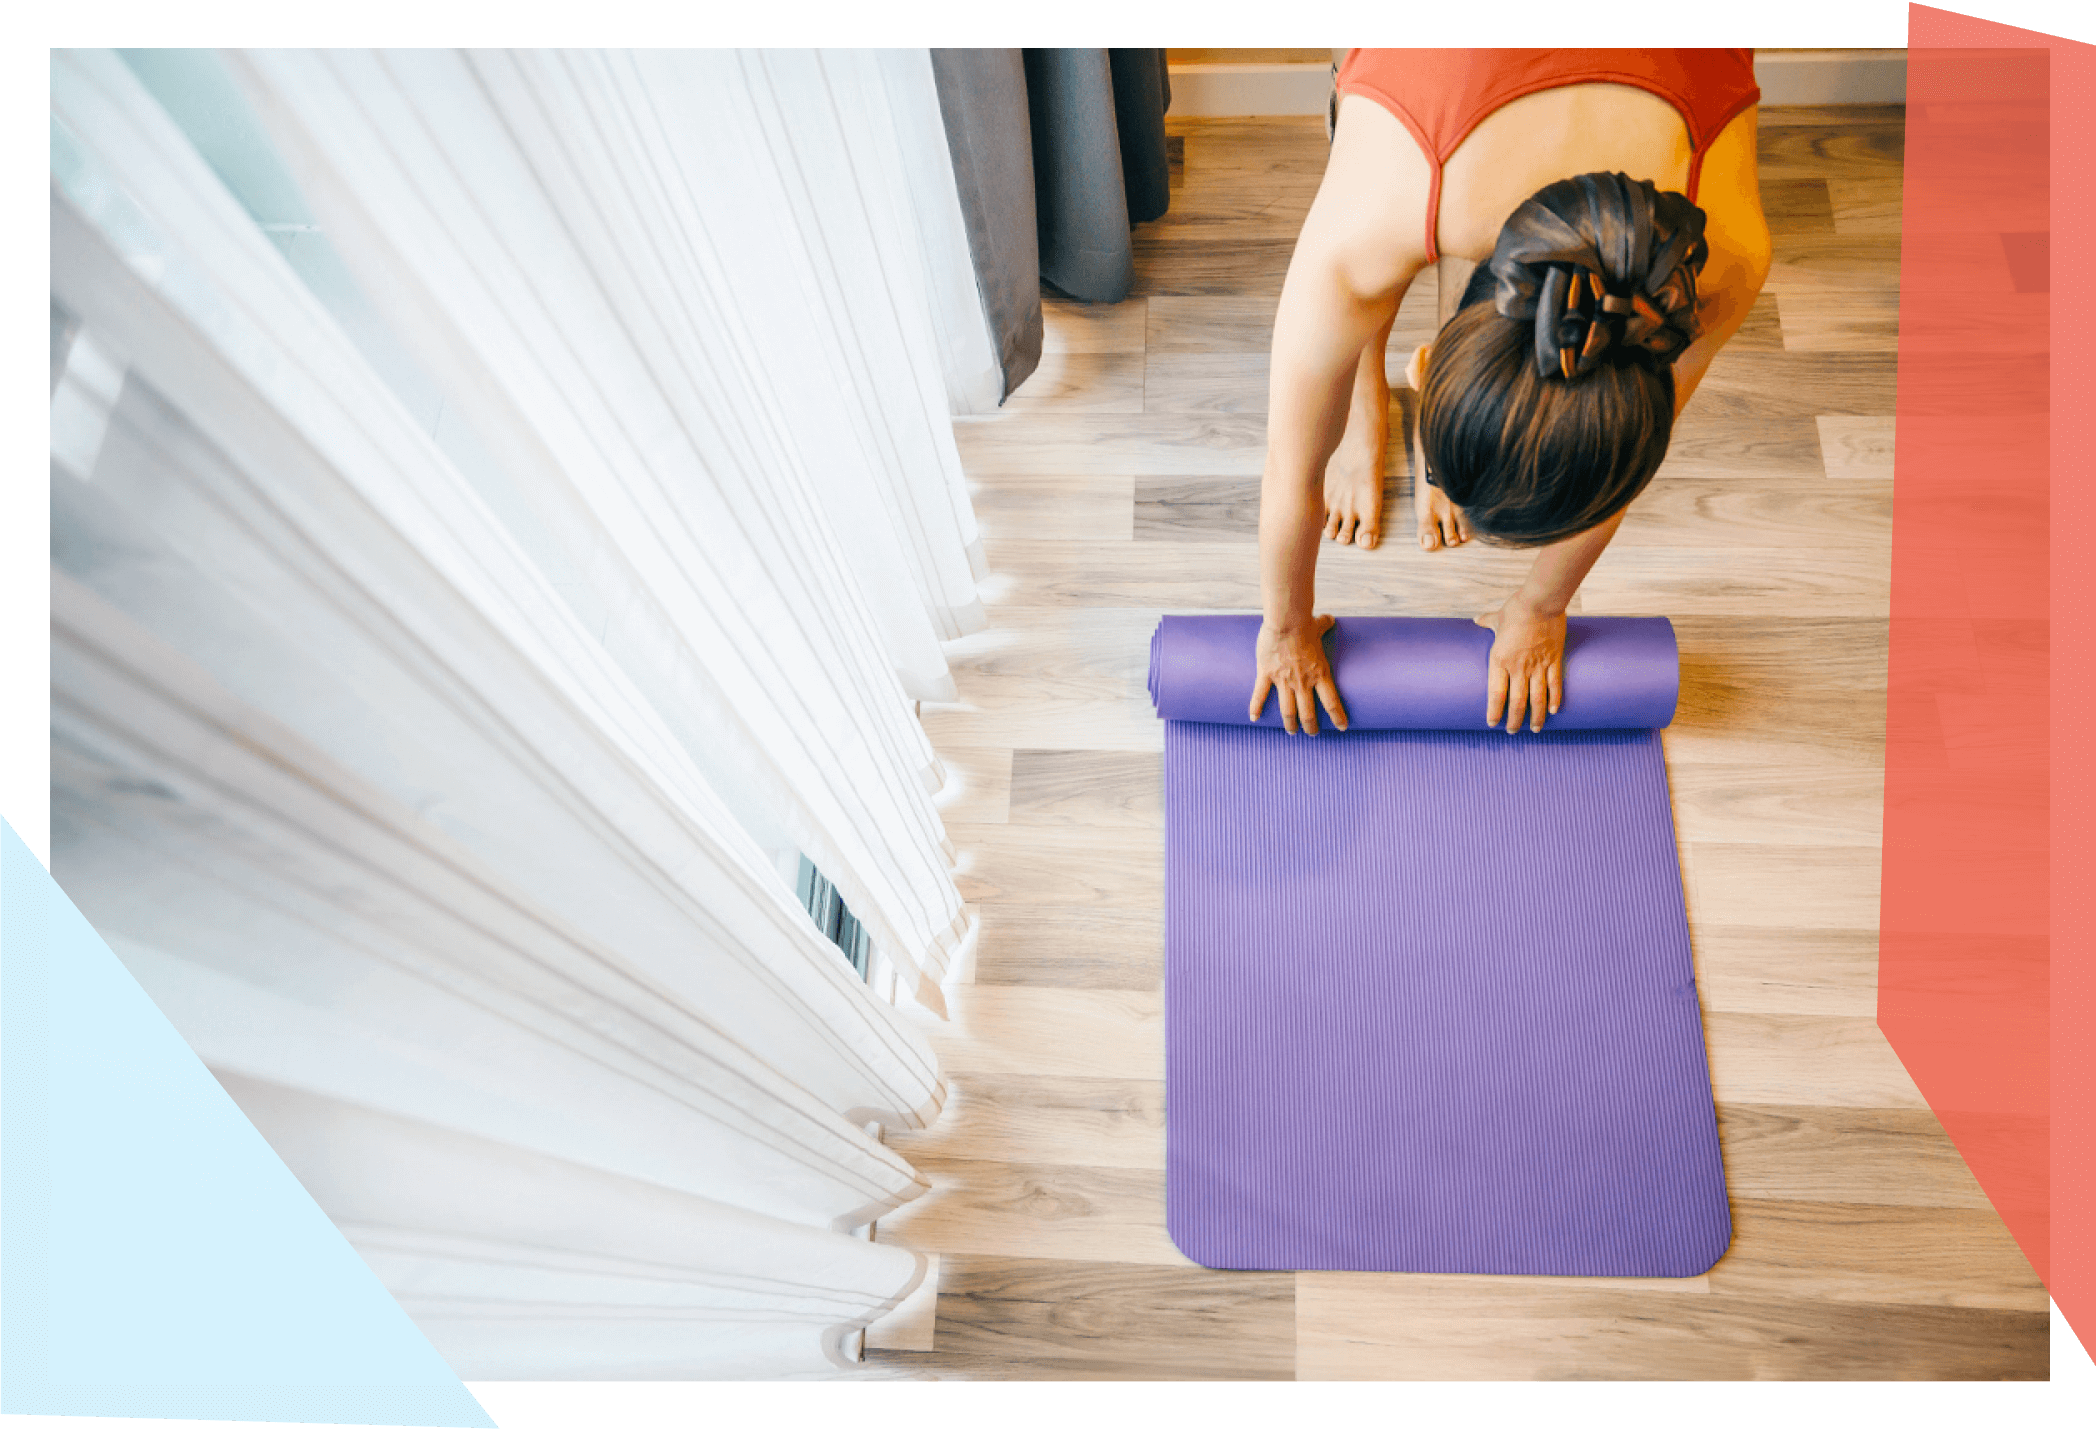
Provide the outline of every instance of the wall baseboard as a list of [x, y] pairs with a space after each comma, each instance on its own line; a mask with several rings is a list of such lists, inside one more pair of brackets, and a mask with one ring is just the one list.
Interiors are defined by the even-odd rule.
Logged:
[[1330, 91], [1330, 67], [1323, 64], [1258, 63], [1168, 65], [1172, 116], [1223, 117], [1297, 115], [1324, 116]]
[[1904, 104], [1906, 84], [1906, 50], [1802, 49], [1770, 52], [1756, 57], [1756, 74], [1764, 105]]
[[[1173, 115], [1201, 117], [1325, 115], [1331, 74], [1326, 64], [1218, 63], [1169, 66]], [[1756, 74], [1764, 105], [1902, 104], [1905, 100], [1906, 50], [1769, 50], [1756, 58]]]

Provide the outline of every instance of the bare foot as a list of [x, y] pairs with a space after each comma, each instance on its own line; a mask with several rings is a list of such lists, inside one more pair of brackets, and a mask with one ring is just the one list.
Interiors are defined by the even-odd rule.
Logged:
[[1388, 395], [1381, 377], [1374, 399], [1359, 398], [1352, 402], [1347, 428], [1326, 469], [1324, 490], [1327, 518], [1323, 533], [1327, 539], [1368, 549], [1376, 547], [1381, 538]]
[[1462, 513], [1440, 489], [1430, 484], [1426, 478], [1426, 465], [1417, 435], [1415, 446], [1415, 480], [1414, 497], [1419, 543], [1424, 550], [1433, 551], [1462, 544], [1471, 538], [1472, 532]]

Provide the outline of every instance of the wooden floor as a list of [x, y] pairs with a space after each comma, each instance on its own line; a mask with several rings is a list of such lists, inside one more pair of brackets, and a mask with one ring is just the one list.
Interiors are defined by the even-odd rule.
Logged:
[[[957, 423], [990, 561], [991, 628], [953, 647], [960, 704], [925, 708], [925, 726], [956, 775], [944, 809], [983, 936], [933, 1033], [954, 1089], [938, 1125], [891, 1142], [933, 1180], [934, 1191], [878, 1225], [878, 1239], [939, 1253], [934, 1323], [870, 1338], [931, 1348], [868, 1350], [861, 1374], [970, 1378], [2039, 1377], [2047, 1375], [2047, 1302], [2041, 1286], [1873, 1022], [1902, 139], [1900, 109], [1764, 111], [1760, 162], [1777, 255], [1766, 293], [1681, 420], [1669, 460], [1580, 594], [1581, 612], [1671, 616], [1683, 651], [1683, 703], [1665, 738], [1737, 1239], [1710, 1274], [1685, 1281], [1209, 1272], [1181, 1258], [1164, 1231], [1161, 730], [1144, 694], [1148, 635], [1162, 611], [1258, 606], [1255, 531], [1269, 325], [1289, 251], [1327, 152], [1318, 120], [1168, 120], [1184, 154], [1170, 214], [1137, 234], [1138, 293], [1112, 308], [1052, 304], [1043, 366], [999, 415]], [[1391, 538], [1376, 552], [1327, 548], [1319, 571], [1322, 610], [1473, 615], [1501, 602], [1527, 558], [1474, 546], [1430, 555], [1413, 546], [1404, 448], [1393, 443]], [[1410, 295], [1390, 352], [1394, 375], [1435, 317], [1434, 282]]]

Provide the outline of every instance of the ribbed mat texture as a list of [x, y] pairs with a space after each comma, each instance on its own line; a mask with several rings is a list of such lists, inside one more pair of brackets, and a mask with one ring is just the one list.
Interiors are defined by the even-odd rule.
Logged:
[[1473, 730], [1362, 730], [1308, 740], [1249, 725], [1169, 720], [1166, 732], [1166, 1009], [1169, 1232], [1188, 1257], [1211, 1267], [1689, 1277], [1706, 1271], [1730, 1243], [1730, 1222], [1659, 733], [1651, 728], [1515, 735]]

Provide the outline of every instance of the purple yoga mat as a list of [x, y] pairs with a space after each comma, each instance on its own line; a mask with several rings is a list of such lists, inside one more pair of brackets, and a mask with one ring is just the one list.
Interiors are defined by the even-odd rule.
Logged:
[[[1487, 661], [1494, 633], [1463, 618], [1357, 617], [1338, 620], [1326, 640], [1330, 665], [1353, 729], [1477, 729], [1485, 727]], [[1661, 728], [1673, 717], [1678, 685], [1678, 657], [1673, 628], [1666, 618], [1576, 617], [1569, 619], [1561, 711], [1547, 720], [1548, 729]], [[1150, 689], [1158, 715], [1168, 720], [1243, 725], [1255, 681], [1254, 647], [1259, 615], [1162, 617], [1152, 643]], [[1272, 696], [1264, 706], [1261, 725], [1280, 730], [1280, 714]]]
[[1572, 621], [1563, 710], [1540, 735], [1484, 729], [1488, 632], [1460, 621], [1344, 617], [1329, 644], [1352, 730], [1294, 737], [1247, 722], [1256, 617], [1166, 617], [1153, 641], [1152, 693], [1166, 727], [1166, 1010], [1169, 1233], [1186, 1256], [1209, 1267], [1661, 1276], [1701, 1274], [1732, 1237], [1659, 732], [1675, 709], [1677, 654], [1666, 620]]

